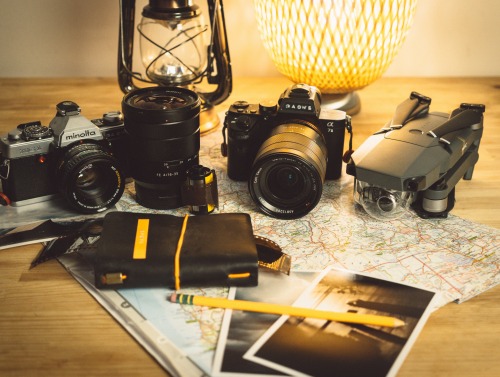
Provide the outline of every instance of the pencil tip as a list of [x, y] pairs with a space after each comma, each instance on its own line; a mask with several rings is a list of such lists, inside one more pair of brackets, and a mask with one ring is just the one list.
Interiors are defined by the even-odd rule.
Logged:
[[177, 302], [177, 293], [172, 293], [169, 299], [170, 302], [175, 303]]
[[399, 319], [395, 319], [394, 322], [394, 327], [402, 327], [406, 325], [407, 324], [403, 321]]

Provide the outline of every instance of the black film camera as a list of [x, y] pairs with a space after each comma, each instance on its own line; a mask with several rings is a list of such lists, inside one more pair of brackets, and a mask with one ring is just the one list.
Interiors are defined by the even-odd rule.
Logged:
[[63, 101], [56, 106], [56, 115], [48, 126], [44, 126], [38, 121], [22, 124], [0, 138], [0, 176], [2, 183], [4, 200], [18, 206], [40, 202], [51, 198], [59, 192], [75, 210], [85, 213], [93, 213], [103, 211], [114, 205], [123, 194], [125, 177], [122, 168], [126, 152], [124, 130], [121, 113], [117, 112], [106, 113], [103, 118], [90, 121], [80, 114], [80, 108], [75, 102]]
[[325, 179], [338, 179], [341, 174], [345, 129], [351, 133], [350, 118], [344, 111], [321, 109], [321, 94], [317, 88], [304, 84], [296, 84], [286, 89], [281, 95], [277, 104], [273, 102], [255, 104], [239, 101], [233, 103], [226, 114], [223, 131], [224, 142], [222, 146], [222, 154], [228, 157], [227, 164], [227, 175], [233, 180], [248, 181], [251, 197], [263, 212], [274, 217], [288, 219], [301, 217], [313, 209], [320, 199]]

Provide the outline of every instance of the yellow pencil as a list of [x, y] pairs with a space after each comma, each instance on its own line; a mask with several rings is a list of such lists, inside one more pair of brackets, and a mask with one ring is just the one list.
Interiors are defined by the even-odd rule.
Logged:
[[397, 318], [386, 316], [363, 314], [335, 312], [319, 310], [267, 303], [219, 298], [217, 298], [173, 293], [169, 300], [174, 303], [201, 306], [248, 311], [271, 314], [286, 315], [298, 317], [312, 318], [349, 323], [389, 327], [400, 327], [405, 325], [405, 322]]

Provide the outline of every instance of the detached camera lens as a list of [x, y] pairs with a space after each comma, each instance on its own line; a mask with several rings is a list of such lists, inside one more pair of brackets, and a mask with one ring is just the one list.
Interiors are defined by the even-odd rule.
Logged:
[[173, 87], [154, 87], [135, 90], [125, 96], [122, 103], [122, 110], [124, 117], [124, 124], [130, 147], [130, 172], [135, 181], [136, 197], [138, 203], [148, 208], [161, 209], [177, 208], [183, 205], [181, 197], [181, 187], [186, 175], [186, 171], [192, 166], [198, 164], [199, 158], [200, 139], [199, 118], [201, 100], [196, 93], [188, 89]]
[[321, 196], [326, 169], [327, 155], [326, 145], [323, 137], [314, 125], [306, 122], [282, 124], [274, 128], [269, 137], [261, 146], [252, 167], [249, 182], [249, 190], [252, 198], [263, 212], [274, 217], [286, 219], [299, 218], [311, 211], [317, 204]]

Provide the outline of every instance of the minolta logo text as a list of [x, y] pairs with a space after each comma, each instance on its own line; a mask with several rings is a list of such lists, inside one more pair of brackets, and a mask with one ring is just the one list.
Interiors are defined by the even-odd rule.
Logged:
[[96, 131], [86, 129], [88, 130], [86, 130], [82, 132], [74, 132], [67, 134], [64, 135], [64, 140], [66, 141], [71, 140], [88, 138], [96, 136]]

